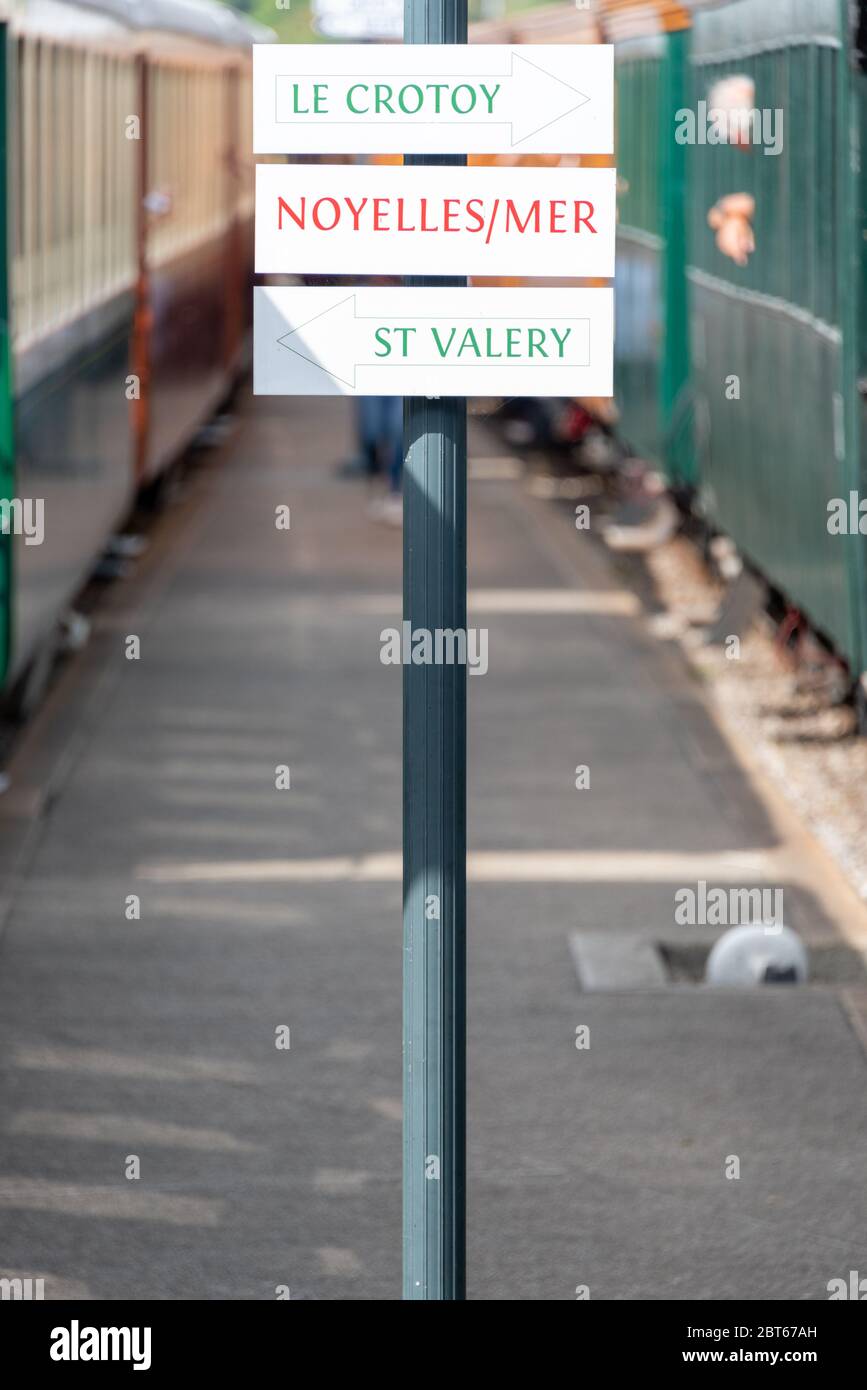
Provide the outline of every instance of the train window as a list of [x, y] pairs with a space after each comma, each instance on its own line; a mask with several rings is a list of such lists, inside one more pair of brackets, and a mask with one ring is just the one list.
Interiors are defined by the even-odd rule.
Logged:
[[134, 69], [129, 58], [23, 36], [12, 46], [17, 118], [13, 266], [13, 319], [16, 344], [19, 348], [134, 283], [136, 268], [135, 223], [136, 144], [126, 138], [125, 117], [134, 110]]
[[16, 151], [14, 229], [16, 254], [13, 262], [12, 283], [13, 297], [18, 306], [18, 327], [25, 334], [29, 332], [29, 317], [36, 296], [34, 259], [32, 252], [36, 239], [36, 194], [39, 184], [38, 152], [34, 147], [33, 135], [35, 122], [32, 110], [35, 97], [36, 66], [38, 59], [38, 45], [18, 40], [11, 52], [16, 90], [16, 114], [19, 139], [11, 142]]
[[[13, 144], [12, 277], [14, 335], [18, 349], [133, 283], [136, 275], [136, 174], [140, 143], [127, 139], [126, 120], [136, 110], [134, 62], [131, 57], [23, 35], [10, 44], [16, 130]], [[154, 264], [190, 250], [224, 231], [233, 215], [252, 216], [254, 193], [251, 160], [243, 157], [251, 145], [251, 74], [220, 63], [194, 67], [162, 60], [148, 65], [150, 114], [148, 188], [154, 198], [147, 253]], [[234, 172], [227, 156], [234, 143], [241, 167]]]
[[229, 198], [231, 173], [226, 156], [230, 102], [230, 71], [222, 66], [189, 68], [159, 61], [149, 68], [150, 137], [148, 183], [152, 219], [148, 239], [148, 260], [154, 266], [187, 251], [226, 230], [232, 211]]
[[[772, 114], [777, 128], [777, 111], [785, 112], [785, 144], [775, 158], [723, 145], [712, 153], [699, 149], [690, 157], [694, 187], [692, 244], [698, 267], [739, 287], [801, 308], [831, 327], [839, 320], [839, 252], [833, 231], [840, 190], [838, 165], [826, 153], [837, 148], [840, 53], [830, 45], [805, 43], [738, 55], [738, 69], [755, 81], [755, 106]], [[707, 230], [707, 211], [721, 196], [738, 192], [750, 194], [755, 200], [754, 226], [756, 251], [742, 268], [722, 257]], [[703, 97], [717, 82], [731, 75], [731, 62], [711, 62], [698, 69], [698, 91]]]
[[255, 200], [254, 165], [251, 154], [253, 147], [252, 112], [253, 101], [252, 92], [252, 73], [246, 68], [239, 75], [237, 98], [238, 133], [236, 154], [237, 164], [236, 172], [237, 184], [237, 213], [242, 218], [252, 218]]

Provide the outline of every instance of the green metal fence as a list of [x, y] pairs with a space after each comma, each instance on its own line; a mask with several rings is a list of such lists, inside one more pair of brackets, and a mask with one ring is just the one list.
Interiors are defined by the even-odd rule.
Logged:
[[[849, 46], [841, 0], [741, 0], [695, 15], [691, 57], [691, 107], [708, 100], [718, 79], [742, 74], [754, 79], [756, 109], [782, 113], [783, 149], [775, 155], [761, 145], [699, 144], [689, 147], [689, 274], [692, 361], [701, 506], [711, 521], [733, 537], [741, 550], [850, 657], [856, 670], [864, 668], [863, 538], [832, 536], [827, 527], [829, 499], [846, 496], [859, 480], [856, 371], [857, 289], [852, 252], [854, 229], [854, 152], [851, 146]], [[722, 254], [707, 223], [708, 212], [721, 197], [742, 191], [755, 197], [755, 252], [743, 268]]]
[[690, 485], [693, 481], [685, 261], [685, 150], [672, 139], [676, 112], [682, 104], [686, 77], [687, 34], [679, 32], [639, 37], [619, 44], [616, 51], [619, 213], [616, 282], [617, 327], [615, 387], [623, 436], [634, 450], [658, 465], [675, 485]]

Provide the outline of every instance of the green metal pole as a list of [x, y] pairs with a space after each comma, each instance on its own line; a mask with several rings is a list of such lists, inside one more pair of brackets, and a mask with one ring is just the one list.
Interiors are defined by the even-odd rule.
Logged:
[[[404, 665], [404, 1300], [463, 1300], [465, 1296], [465, 1247], [466, 755], [466, 666]], [[404, 618], [413, 630], [466, 629], [466, 404], [464, 400], [406, 399], [404, 426]], [[465, 43], [467, 39], [467, 0], [405, 0], [405, 40], [409, 43]], [[416, 156], [405, 161], [416, 164], [463, 164], [462, 157]], [[464, 281], [412, 279], [409, 284], [460, 284]]]

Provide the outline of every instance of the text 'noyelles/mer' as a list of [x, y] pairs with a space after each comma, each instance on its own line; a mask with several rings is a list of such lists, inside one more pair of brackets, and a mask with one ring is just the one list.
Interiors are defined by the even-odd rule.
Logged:
[[537, 234], [598, 234], [592, 220], [595, 213], [594, 203], [586, 199], [535, 199], [523, 201], [482, 196], [430, 198], [426, 197], [382, 196], [353, 198], [347, 195], [310, 197], [302, 195], [292, 200], [277, 194], [276, 201], [277, 230], [293, 226], [304, 232], [310, 226], [323, 233], [340, 229], [362, 233], [485, 233], [488, 241], [499, 223], [502, 232], [519, 236]]

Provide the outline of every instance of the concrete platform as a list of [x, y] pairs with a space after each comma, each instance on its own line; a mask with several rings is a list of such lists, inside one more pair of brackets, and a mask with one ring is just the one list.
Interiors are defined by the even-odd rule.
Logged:
[[[401, 535], [366, 518], [364, 487], [337, 478], [333, 465], [351, 449], [348, 405], [247, 399], [234, 441], [200, 468], [133, 578], [106, 593], [90, 648], [71, 665], [17, 751], [0, 829], [6, 926], [0, 954], [0, 1258], [2, 1272], [46, 1277], [46, 1296], [268, 1300], [288, 1284], [293, 1299], [388, 1299], [400, 1297], [401, 676], [379, 662], [380, 630], [399, 619]], [[725, 995], [689, 988], [580, 993], [569, 946], [575, 931], [675, 937], [674, 893], [697, 882], [783, 887], [788, 922], [814, 941], [866, 940], [864, 912], [820, 850], [761, 795], [712, 722], [678, 652], [655, 638], [611, 561], [559, 511], [493, 466], [471, 485], [470, 582], [474, 624], [489, 627], [490, 672], [470, 680], [469, 1101], [469, 1286], [472, 1299], [571, 1299], [586, 1284], [593, 1299], [827, 1298], [827, 1281], [864, 1266], [867, 1060], [839, 989], [820, 987]], [[502, 456], [503, 445], [475, 424], [475, 453]], [[291, 505], [291, 531], [275, 530], [275, 507]], [[291, 791], [275, 790], [275, 767], [291, 766]], [[575, 790], [576, 765], [590, 766], [591, 788]], [[141, 659], [125, 659], [125, 639], [140, 636]], [[291, 1049], [275, 1048], [275, 1029], [291, 1029]], [[140, 898], [141, 920], [126, 919], [129, 895]], [[578, 1027], [590, 1027], [590, 1049], [575, 1049]], [[740, 1158], [740, 1179], [724, 1175], [730, 1155]], [[124, 1176], [131, 1155], [140, 1158], [140, 1179]]]

